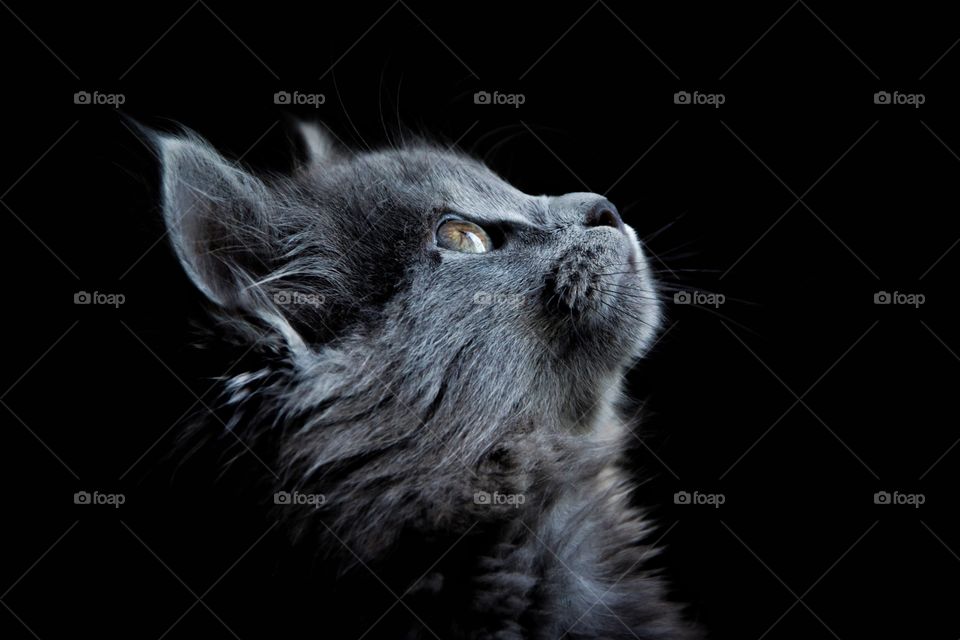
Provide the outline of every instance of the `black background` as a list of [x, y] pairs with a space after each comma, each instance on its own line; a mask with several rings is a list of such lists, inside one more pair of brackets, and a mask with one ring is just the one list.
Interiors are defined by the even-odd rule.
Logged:
[[[5, 347], [0, 410], [5, 511], [0, 635], [6, 637], [283, 637], [277, 629], [303, 628], [322, 638], [332, 615], [283, 559], [286, 538], [259, 515], [240, 489], [207, 496], [218, 470], [195, 465], [178, 483], [163, 456], [178, 420], [208, 403], [209, 371], [188, 345], [199, 305], [165, 243], [155, 205], [156, 162], [113, 107], [74, 104], [77, 91], [124, 94], [123, 112], [154, 126], [187, 125], [256, 169], [283, 170], [293, 159], [286, 114], [321, 119], [350, 147], [382, 146], [401, 125], [470, 150], [530, 194], [589, 190], [607, 194], [648, 243], [663, 278], [686, 289], [722, 293], [727, 301], [716, 310], [669, 304], [668, 332], [632, 374], [632, 390], [651, 414], [635, 448], [641, 501], [654, 507], [667, 552], [662, 562], [679, 598], [716, 638], [956, 638], [960, 535], [955, 519], [958, 427], [953, 405], [960, 364], [953, 286], [959, 262], [956, 177], [960, 168], [956, 83], [960, 33], [946, 6], [879, 7], [871, 2], [841, 9], [824, 2], [770, 3], [749, 8], [706, 5], [641, 6], [637, 3], [492, 3], [436, 6], [412, 2], [305, 6], [279, 2], [248, 10], [235, 3], [79, 4], [54, 9], [18, 1], [0, 9], [6, 78], [2, 194]], [[124, 493], [122, 508], [72, 504], [80, 490]], [[76, 291], [123, 293], [121, 308], [73, 305]], [[323, 93], [320, 108], [277, 106], [275, 91]], [[877, 291], [923, 293], [923, 306], [874, 305]], [[673, 504], [676, 491], [724, 494], [720, 507]], [[722, 107], [674, 104], [677, 91], [724, 94]], [[877, 491], [924, 494], [921, 507], [874, 504]], [[873, 103], [877, 91], [924, 94], [922, 107]], [[476, 91], [524, 94], [523, 106], [474, 104]], [[369, 597], [387, 609], [396, 599], [375, 587]]]

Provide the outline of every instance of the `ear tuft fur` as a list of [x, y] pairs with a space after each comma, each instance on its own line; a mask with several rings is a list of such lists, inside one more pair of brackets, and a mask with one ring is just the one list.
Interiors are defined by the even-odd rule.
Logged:
[[338, 155], [337, 146], [333, 136], [325, 126], [316, 122], [298, 121], [296, 125], [305, 149], [307, 165], [311, 167], [326, 164], [332, 160]]
[[192, 134], [175, 135], [155, 133], [153, 138], [162, 166], [162, 205], [164, 218], [175, 251], [189, 277], [208, 298], [222, 307], [238, 307], [250, 302], [248, 286], [258, 277], [269, 270], [273, 243], [267, 217], [273, 206], [271, 193], [259, 179], [227, 160], [202, 139]]

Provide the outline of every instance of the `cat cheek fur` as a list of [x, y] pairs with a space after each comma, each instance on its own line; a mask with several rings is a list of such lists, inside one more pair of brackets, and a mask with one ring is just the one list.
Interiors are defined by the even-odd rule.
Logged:
[[[392, 558], [417, 551], [400, 540], [458, 540], [430, 583], [439, 604], [429, 625], [448, 637], [553, 638], [567, 631], [572, 638], [696, 638], [664, 593], [662, 582], [644, 571], [642, 561], [655, 551], [643, 544], [653, 527], [629, 504], [630, 484], [618, 464], [630, 426], [620, 417], [624, 369], [650, 346], [661, 321], [655, 283], [633, 229], [585, 230], [584, 211], [601, 196], [586, 193], [552, 197], [523, 195], [474, 159], [424, 143], [356, 154], [337, 148], [320, 126], [302, 128], [306, 162], [290, 176], [261, 179], [230, 162], [197, 136], [148, 133], [162, 160], [162, 207], [174, 251], [191, 281], [208, 298], [216, 325], [212, 337], [244, 353], [245, 370], [224, 381], [224, 422], [282, 473], [275, 490], [325, 495], [322, 506], [275, 507], [291, 532], [312, 543], [332, 562], [350, 566], [359, 558], [379, 572], [389, 573]], [[471, 214], [481, 224], [511, 223], [511, 241], [485, 255], [445, 253], [430, 244], [431, 229], [445, 209]], [[437, 555], [429, 545], [418, 551]]]

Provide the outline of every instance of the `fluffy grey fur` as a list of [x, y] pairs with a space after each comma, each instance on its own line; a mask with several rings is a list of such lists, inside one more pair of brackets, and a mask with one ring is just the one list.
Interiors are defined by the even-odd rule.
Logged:
[[[355, 154], [336, 148], [320, 127], [303, 128], [310, 159], [291, 176], [257, 177], [227, 160], [195, 135], [154, 135], [162, 160], [163, 211], [175, 252], [193, 283], [209, 298], [223, 337], [254, 353], [257, 364], [224, 380], [229, 428], [261, 453], [281, 478], [275, 490], [324, 495], [322, 507], [278, 504], [275, 511], [301, 536], [314, 537], [331, 561], [377, 569], [408, 550], [404, 540], [441, 540], [424, 559], [424, 568], [445, 553], [458, 558], [454, 571], [439, 568], [410, 587], [410, 593], [445, 599], [447, 628], [429, 630], [445, 638], [694, 638], [658, 580], [643, 570], [652, 528], [629, 502], [630, 482], [618, 465], [629, 427], [620, 416], [623, 374], [650, 344], [661, 321], [655, 284], [633, 230], [609, 216], [592, 220], [591, 211], [614, 208], [599, 195], [531, 196], [518, 191], [475, 159], [425, 143]], [[438, 221], [450, 212], [481, 225], [493, 235], [497, 248], [482, 255], [439, 249], [434, 234]]]

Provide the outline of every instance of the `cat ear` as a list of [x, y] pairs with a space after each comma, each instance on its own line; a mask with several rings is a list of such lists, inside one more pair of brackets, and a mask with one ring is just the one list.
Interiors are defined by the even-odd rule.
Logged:
[[334, 160], [338, 155], [337, 146], [333, 136], [325, 126], [315, 122], [299, 121], [295, 124], [305, 148], [307, 167], [321, 166]]
[[224, 307], [252, 307], [256, 301], [252, 297], [262, 294], [252, 285], [258, 277], [268, 272], [273, 243], [268, 214], [275, 207], [270, 190], [259, 180], [223, 157], [207, 143], [197, 136], [156, 134], [154, 140], [162, 165], [162, 206], [165, 223], [175, 251], [190, 279], [212, 301]]

